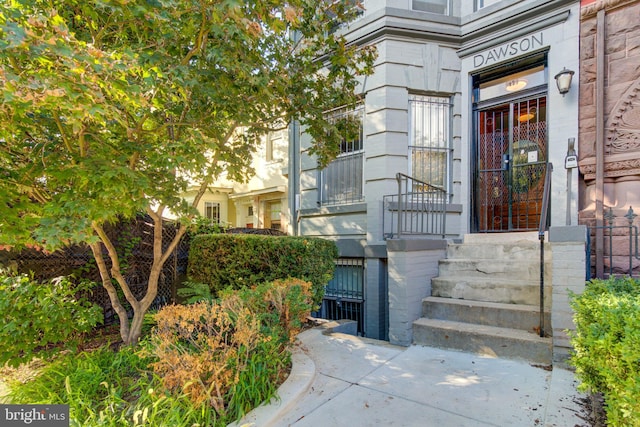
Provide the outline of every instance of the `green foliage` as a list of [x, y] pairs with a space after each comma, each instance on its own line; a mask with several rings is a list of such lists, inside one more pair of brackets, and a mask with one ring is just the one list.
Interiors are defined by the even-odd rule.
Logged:
[[70, 410], [71, 426], [163, 426], [190, 427], [198, 423], [202, 425], [210, 425], [209, 421], [214, 421], [210, 410], [206, 405], [194, 407], [185, 395], [179, 394], [172, 395], [164, 392], [161, 382], [149, 369], [148, 364], [153, 360], [142, 356], [130, 347], [125, 347], [115, 352], [106, 347], [87, 353], [62, 355], [42, 369], [34, 379], [24, 383], [15, 382], [10, 384], [10, 399], [12, 403], [35, 404], [69, 404]]
[[224, 232], [224, 227], [217, 223], [207, 218], [201, 216], [197, 216], [192, 222], [188, 231], [189, 236], [193, 236], [201, 234], [215, 234]]
[[165, 206], [180, 217], [193, 217], [194, 209], [179, 197], [194, 181], [204, 188], [225, 171], [230, 180], [244, 180], [251, 172], [250, 162], [257, 136], [296, 118], [318, 142], [314, 148], [321, 162], [336, 154], [342, 136], [322, 113], [338, 106], [355, 104], [359, 79], [373, 71], [374, 49], [347, 43], [339, 34], [328, 31], [331, 26], [353, 19], [355, 13], [347, 2], [292, 0], [260, 1], [250, 0], [203, 2], [177, 0], [169, 2], [147, 1], [18, 0], [0, 3], [0, 141], [0, 164], [4, 174], [0, 184], [0, 243], [15, 246], [34, 240], [51, 247], [70, 242], [95, 240], [94, 226], [156, 207], [159, 214]]
[[216, 304], [205, 303], [183, 306], [166, 306], [154, 316], [155, 330], [149, 339], [142, 342], [140, 351], [128, 346], [115, 352], [107, 346], [82, 354], [63, 353], [42, 368], [34, 378], [23, 383], [16, 381], [10, 383], [9, 401], [18, 404], [70, 404], [71, 426], [108, 426], [191, 427], [195, 425], [221, 427], [240, 418], [250, 410], [275, 396], [278, 386], [286, 376], [290, 363], [289, 343], [310, 311], [310, 283], [293, 279], [260, 285], [252, 292], [246, 289], [239, 292], [228, 291]]
[[204, 301], [209, 302], [213, 302], [214, 297], [211, 292], [211, 288], [207, 284], [196, 282], [185, 281], [181, 285], [181, 287], [177, 289], [177, 296], [183, 299], [182, 303], [187, 304], [192, 304], [198, 302]]
[[36, 356], [44, 357], [52, 350], [50, 345], [61, 345], [68, 348], [74, 347], [81, 333], [90, 331], [95, 325], [102, 321], [102, 309], [80, 296], [82, 292], [86, 292], [97, 285], [90, 282], [82, 282], [77, 285], [64, 276], [45, 283], [36, 282], [28, 275], [0, 274], [0, 316], [3, 320], [3, 325], [0, 331], [0, 364], [8, 363], [13, 366], [29, 361]]
[[324, 287], [333, 276], [338, 251], [334, 242], [317, 238], [245, 235], [221, 235], [200, 235], [193, 238], [190, 245], [188, 275], [190, 280], [208, 284], [211, 288], [214, 296], [227, 287], [238, 289], [246, 286], [250, 287], [262, 283], [292, 277], [312, 282], [313, 302], [316, 306], [320, 304], [324, 295]]
[[571, 305], [575, 312], [574, 319], [577, 328], [571, 335], [571, 341], [575, 351], [570, 362], [576, 369], [576, 375], [581, 381], [580, 389], [593, 392], [601, 392], [605, 395], [608, 424], [612, 426], [640, 426], [640, 282], [631, 278], [614, 278], [606, 280], [591, 280], [582, 295], [572, 295]]

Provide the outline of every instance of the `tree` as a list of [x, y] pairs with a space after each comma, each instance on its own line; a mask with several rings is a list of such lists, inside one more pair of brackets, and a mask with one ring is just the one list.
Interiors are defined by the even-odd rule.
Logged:
[[[14, 0], [0, 4], [0, 80], [2, 84], [0, 124], [0, 244], [16, 247], [35, 244], [52, 249], [76, 242], [86, 242], [92, 249], [102, 280], [120, 320], [120, 333], [125, 344], [134, 344], [140, 337], [143, 317], [156, 296], [159, 275], [164, 262], [180, 240], [203, 192], [224, 171], [231, 179], [244, 180], [251, 172], [249, 163], [257, 135], [297, 119], [317, 141], [312, 150], [323, 164], [336, 155], [343, 130], [352, 125], [329, 122], [324, 112], [336, 106], [354, 104], [359, 78], [372, 72], [375, 50], [349, 44], [332, 30], [356, 16], [350, 2], [317, 0]], [[137, 300], [122, 275], [116, 249], [104, 231], [104, 225], [145, 211], [154, 220], [154, 258], [145, 296]], [[169, 245], [162, 243], [162, 216], [167, 208], [179, 216], [181, 226]], [[199, 182], [199, 194], [190, 206], [179, 197], [192, 181]], [[115, 282], [134, 311], [129, 321]]]

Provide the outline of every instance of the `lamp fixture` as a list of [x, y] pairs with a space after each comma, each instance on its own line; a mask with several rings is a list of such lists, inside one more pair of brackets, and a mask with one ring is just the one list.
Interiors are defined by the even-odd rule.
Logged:
[[530, 107], [532, 108], [527, 109], [527, 111], [521, 114], [518, 118], [519, 122], [527, 122], [534, 118], [538, 110], [534, 107]]
[[558, 89], [560, 94], [564, 95], [569, 92], [571, 86], [572, 76], [574, 75], [574, 71], [566, 69], [564, 66], [563, 70], [556, 74], [555, 77]]
[[525, 87], [527, 86], [527, 80], [523, 79], [513, 79], [515, 80], [511, 80], [506, 83], [506, 90], [509, 92], [513, 92], [521, 90]]

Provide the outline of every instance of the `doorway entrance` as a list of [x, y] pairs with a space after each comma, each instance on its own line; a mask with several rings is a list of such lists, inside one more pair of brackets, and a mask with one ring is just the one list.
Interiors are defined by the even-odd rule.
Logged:
[[547, 160], [547, 144], [546, 95], [499, 105], [478, 111], [477, 158], [478, 171], [477, 171], [478, 231], [504, 231], [535, 230], [539, 227], [544, 182]]

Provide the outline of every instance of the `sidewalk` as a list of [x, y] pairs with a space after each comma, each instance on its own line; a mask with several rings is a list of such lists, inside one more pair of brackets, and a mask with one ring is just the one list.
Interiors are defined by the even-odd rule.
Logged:
[[337, 333], [323, 335], [322, 327], [301, 332], [293, 358], [293, 367], [290, 377], [279, 389], [280, 400], [257, 408], [233, 426], [277, 427], [334, 426], [362, 427], [367, 426], [435, 426], [439, 427], [460, 426], [546, 426], [573, 427], [586, 425], [580, 415], [582, 409], [575, 399], [581, 395], [576, 391], [573, 374], [568, 370], [555, 367], [552, 371], [520, 361], [487, 358], [465, 353], [420, 346], [400, 347], [379, 341]]

